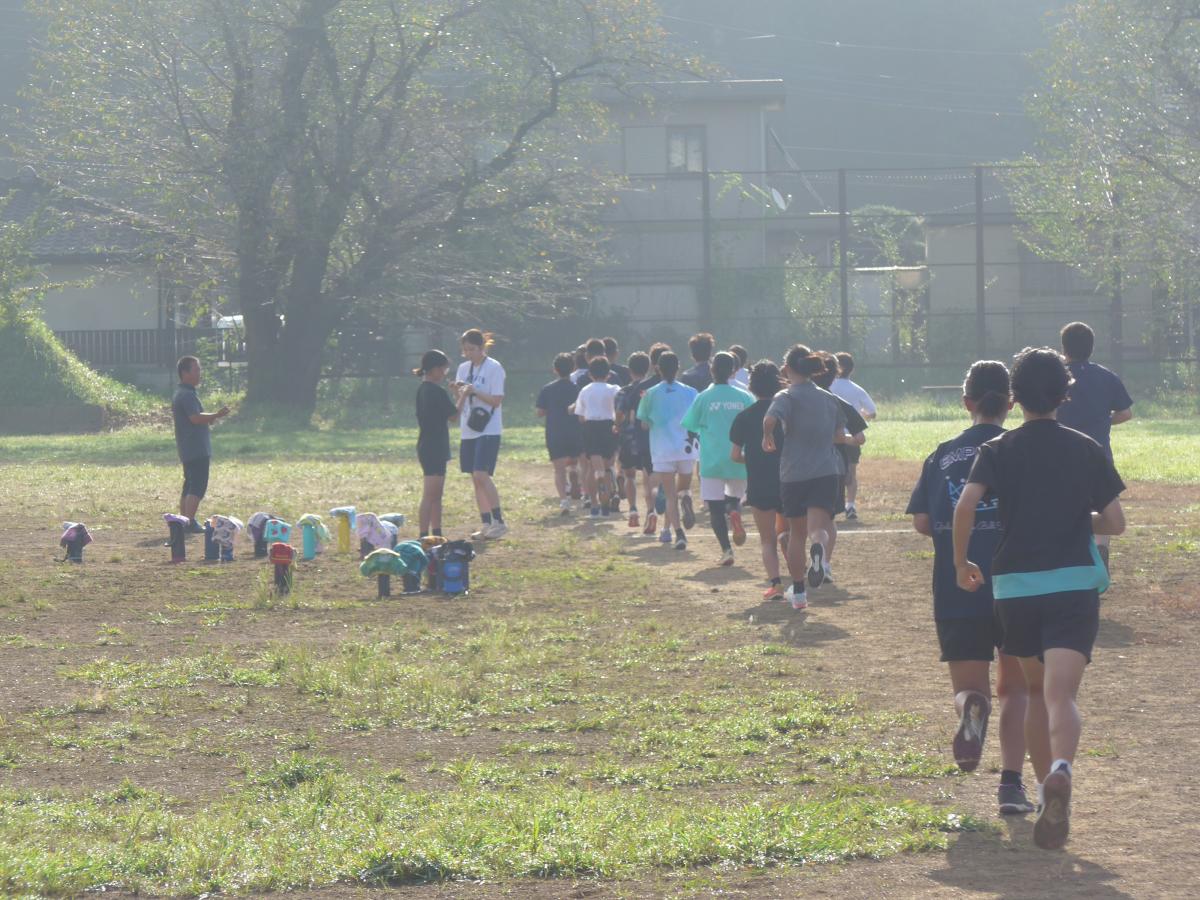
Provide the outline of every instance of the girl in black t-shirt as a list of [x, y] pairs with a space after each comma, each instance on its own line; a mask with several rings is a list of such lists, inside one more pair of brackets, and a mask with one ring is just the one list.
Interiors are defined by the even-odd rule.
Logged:
[[458, 418], [458, 409], [442, 385], [451, 362], [443, 351], [434, 349], [424, 352], [420, 367], [414, 370], [414, 374], [422, 378], [416, 397], [416, 412], [419, 429], [417, 451], [424, 475], [423, 490], [419, 514], [420, 536], [442, 536], [442, 504], [447, 463], [450, 458], [449, 423]]
[[1031, 693], [1025, 728], [1029, 754], [1039, 781], [1039, 813], [1032, 832], [1036, 846], [1055, 850], [1065, 845], [1069, 833], [1072, 770], [1082, 727], [1075, 699], [1099, 628], [1099, 592], [1107, 588], [1108, 576], [1095, 545], [1094, 534], [1120, 535], [1126, 525], [1119, 496], [1125, 488], [1108, 455], [1092, 438], [1058, 424], [1054, 415], [1068, 393], [1070, 375], [1062, 358], [1053, 349], [1027, 349], [1017, 356], [1012, 372], [1012, 391], [1024, 414], [1024, 424], [982, 444], [954, 510], [953, 543], [957, 583], [962, 590], [977, 591], [985, 581], [980, 567], [967, 555], [979, 501], [995, 497], [1003, 534], [991, 564], [991, 586], [1003, 633], [1002, 651], [1019, 659]]
[[751, 508], [759, 536], [763, 562], [770, 584], [763, 596], [765, 602], [784, 600], [781, 577], [776, 519], [782, 508], [780, 496], [780, 464], [778, 451], [767, 453], [762, 448], [762, 423], [774, 397], [782, 388], [779, 367], [765, 359], [754, 366], [749, 377], [749, 390], [758, 400], [736, 416], [731, 427], [732, 460], [746, 464], [747, 473], [746, 505]]

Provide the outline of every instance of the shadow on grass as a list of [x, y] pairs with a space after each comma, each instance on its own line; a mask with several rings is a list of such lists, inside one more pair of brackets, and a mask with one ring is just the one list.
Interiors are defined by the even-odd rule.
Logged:
[[1136, 634], [1132, 627], [1106, 618], [1101, 618], [1097, 637], [1095, 642], [1097, 646], [1105, 648], [1124, 648], [1133, 646]]
[[785, 600], [768, 603], [762, 603], [738, 613], [728, 614], [727, 618], [737, 622], [751, 622], [758, 624], [780, 626], [779, 639], [793, 647], [812, 647], [851, 637], [849, 632], [835, 625], [814, 619], [809, 610], [793, 610]]

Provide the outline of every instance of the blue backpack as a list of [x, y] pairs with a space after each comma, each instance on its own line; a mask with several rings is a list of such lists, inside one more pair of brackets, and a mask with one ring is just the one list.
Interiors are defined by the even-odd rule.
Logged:
[[437, 590], [449, 594], [467, 594], [470, 586], [470, 562], [476, 557], [472, 544], [466, 541], [453, 541], [435, 548], [434, 552], [436, 556]]

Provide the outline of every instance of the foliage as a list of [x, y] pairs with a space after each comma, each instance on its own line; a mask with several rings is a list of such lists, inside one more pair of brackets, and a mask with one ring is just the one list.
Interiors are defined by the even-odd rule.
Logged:
[[285, 406], [310, 414], [326, 342], [354, 310], [407, 320], [431, 314], [453, 321], [481, 310], [516, 318], [530, 303], [559, 304], [581, 296], [579, 270], [597, 252], [592, 227], [604, 186], [577, 158], [580, 144], [602, 132], [606, 124], [595, 84], [623, 86], [657, 67], [663, 57], [653, 6], [643, 0], [517, 0], [501, 4], [474, 0], [300, 0], [205, 0], [88, 0], [71, 4], [36, 2], [50, 29], [41, 61], [30, 153], [66, 162], [64, 171], [92, 173], [98, 189], [137, 197], [227, 263], [245, 320], [250, 404]]
[[1021, 236], [1040, 255], [1078, 267], [1104, 289], [1137, 281], [1154, 284], [1162, 308], [1156, 322], [1162, 348], [1180, 332], [1180, 304], [1200, 283], [1200, 116], [1200, 4], [1194, 0], [1133, 0], [1125, 3], [1085, 0], [1067, 7], [1042, 58], [1045, 87], [1030, 98], [1027, 106], [1041, 133], [1034, 166], [1012, 170], [1008, 176], [1016, 209], [1027, 225]]

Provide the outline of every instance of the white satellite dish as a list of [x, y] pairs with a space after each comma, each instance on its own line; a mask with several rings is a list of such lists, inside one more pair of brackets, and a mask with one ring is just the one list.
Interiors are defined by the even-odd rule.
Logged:
[[776, 207], [782, 212], [786, 212], [790, 205], [792, 198], [790, 194], [785, 197], [777, 188], [772, 187], [770, 191], [772, 199]]

